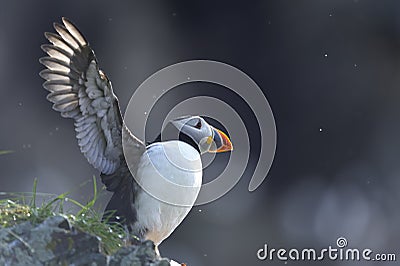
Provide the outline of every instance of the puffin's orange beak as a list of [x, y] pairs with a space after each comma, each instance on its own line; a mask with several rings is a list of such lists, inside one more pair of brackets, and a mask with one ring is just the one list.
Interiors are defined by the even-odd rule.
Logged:
[[214, 133], [213, 140], [215, 144], [216, 150], [211, 150], [210, 148], [209, 152], [213, 152], [216, 153], [232, 151], [233, 150], [233, 146], [232, 143], [226, 134], [220, 130], [215, 128], [213, 128]]

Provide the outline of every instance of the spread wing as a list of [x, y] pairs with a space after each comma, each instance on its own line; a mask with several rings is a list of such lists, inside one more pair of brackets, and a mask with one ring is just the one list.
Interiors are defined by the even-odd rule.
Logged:
[[104, 73], [99, 69], [97, 61], [93, 51], [84, 37], [74, 25], [67, 18], [62, 18], [63, 25], [54, 22], [54, 27], [57, 33], [45, 33], [46, 38], [52, 43], [42, 45], [42, 49], [49, 55], [39, 60], [47, 68], [39, 73], [46, 80], [42, 86], [50, 92], [46, 98], [53, 103], [53, 109], [61, 113], [63, 117], [74, 119], [76, 135], [81, 150], [91, 165], [102, 172], [103, 180], [109, 190], [114, 191], [125, 183], [119, 172], [124, 172], [127, 176], [126, 169], [127, 168], [122, 149], [122, 129], [126, 130], [132, 147], [132, 151], [138, 159], [145, 149], [144, 144], [138, 139], [124, 126], [117, 98], [114, 94], [111, 83]]

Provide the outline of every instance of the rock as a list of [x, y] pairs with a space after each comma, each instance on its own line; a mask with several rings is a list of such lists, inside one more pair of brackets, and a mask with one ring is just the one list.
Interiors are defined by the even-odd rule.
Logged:
[[151, 241], [146, 241], [137, 245], [123, 247], [112, 255], [106, 255], [102, 253], [100, 246], [101, 242], [98, 237], [76, 229], [72, 226], [68, 219], [62, 216], [54, 216], [48, 218], [39, 224], [33, 224], [29, 222], [23, 222], [7, 228], [0, 227], [0, 265], [107, 265], [111, 266], [118, 265], [137, 265], [166, 266], [171, 265], [169, 259], [157, 258], [154, 245]]

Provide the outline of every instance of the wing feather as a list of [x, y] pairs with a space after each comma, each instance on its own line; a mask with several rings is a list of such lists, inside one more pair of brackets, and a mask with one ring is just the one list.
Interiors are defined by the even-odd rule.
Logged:
[[62, 91], [66, 92], [75, 91], [73, 86], [68, 82], [70, 81], [60, 80], [49, 80], [45, 82], [44, 81], [43, 87], [50, 92], [55, 92]]
[[39, 60], [41, 64], [45, 65], [48, 69], [61, 72], [68, 72], [72, 70], [75, 72], [76, 72], [75, 70], [70, 67], [68, 62], [56, 58], [50, 57], [44, 57]]
[[50, 57], [58, 59], [68, 63], [69, 65], [71, 55], [67, 52], [64, 50], [56, 46], [47, 44], [43, 44], [41, 47], [43, 51], [47, 53]]
[[39, 74], [42, 78], [48, 81], [66, 81], [70, 82], [70, 78], [69, 73], [60, 72], [58, 71], [54, 71], [47, 69], [44, 70], [39, 73]]
[[79, 52], [81, 51], [81, 47], [79, 44], [66, 28], [62, 25], [56, 22], [53, 25], [54, 28], [61, 37], [75, 52]]
[[74, 52], [73, 48], [64, 41], [61, 36], [58, 35], [53, 33], [47, 32], [46, 31], [45, 36], [55, 47], [56, 47], [60, 49], [65, 53], [71, 58], [73, 56]]
[[80, 32], [69, 20], [64, 17], [63, 16], [62, 21], [68, 31], [78, 42], [80, 46], [84, 46], [89, 44], [87, 42], [86, 40], [82, 34]]

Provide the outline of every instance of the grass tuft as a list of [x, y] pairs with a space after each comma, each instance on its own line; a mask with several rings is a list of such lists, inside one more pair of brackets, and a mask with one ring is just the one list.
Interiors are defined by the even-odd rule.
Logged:
[[[75, 228], [84, 232], [95, 235], [101, 239], [101, 244], [102, 252], [108, 255], [115, 253], [120, 248], [126, 245], [126, 239], [129, 237], [124, 227], [118, 223], [109, 224], [106, 219], [102, 221], [101, 215], [93, 208], [98, 196], [97, 185], [95, 177], [93, 177], [93, 185], [94, 197], [86, 204], [82, 204], [75, 200], [68, 198], [68, 193], [64, 193], [54, 197], [38, 206], [36, 200], [37, 179], [34, 180], [33, 193], [30, 203], [26, 205], [24, 195], [18, 199], [10, 199], [0, 200], [0, 227], [11, 227], [19, 223], [28, 221], [34, 224], [39, 224], [49, 217], [60, 215], [66, 217]], [[64, 212], [64, 202], [70, 202], [81, 209], [75, 214], [67, 213]]]
[[15, 151], [9, 150], [0, 150], [0, 155], [4, 155], [7, 154], [12, 153]]

